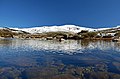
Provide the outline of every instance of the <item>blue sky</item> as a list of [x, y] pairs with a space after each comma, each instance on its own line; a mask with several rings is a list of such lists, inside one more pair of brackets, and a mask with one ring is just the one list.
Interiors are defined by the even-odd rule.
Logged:
[[83, 25], [89, 27], [109, 27], [113, 26], [120, 25], [120, 0], [0, 0], [0, 26], [6, 26], [23, 27], [27, 27], [38, 26], [49, 25], [47, 26], [58, 25], [68, 24]]

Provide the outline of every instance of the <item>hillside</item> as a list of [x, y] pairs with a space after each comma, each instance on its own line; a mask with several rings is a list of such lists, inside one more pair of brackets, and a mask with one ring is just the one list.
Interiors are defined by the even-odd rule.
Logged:
[[13, 38], [17, 36], [18, 37], [20, 35], [25, 35], [30, 33], [24, 32], [26, 31], [17, 30], [5, 27], [6, 28], [0, 28], [0, 38]]
[[77, 33], [81, 31], [82, 30], [86, 30], [93, 31], [97, 29], [88, 28], [79, 26], [71, 25], [65, 25], [61, 26], [44, 26], [40, 27], [26, 28], [20, 28], [22, 29], [18, 28], [13, 28], [11, 29], [20, 30], [31, 33], [32, 34], [38, 33], [51, 32], [70, 32]]
[[7, 38], [5, 37], [18, 38], [44, 38], [42, 39], [50, 37], [53, 39], [59, 38], [70, 39], [85, 39], [85, 38], [89, 39], [89, 38], [91, 39], [95, 38], [93, 39], [100, 38], [111, 38], [116, 37], [114, 36], [120, 37], [120, 26], [109, 28], [97, 28], [99, 29], [89, 28], [83, 27], [72, 25], [65, 25], [61, 26], [45, 26], [41, 27], [25, 28], [7, 28], [9, 27], [2, 28], [1, 26], [0, 31], [0, 37], [3, 37]]
[[81, 30], [86, 30], [90, 32], [93, 31], [101, 31], [110, 30], [111, 31], [116, 30], [114, 31], [119, 30], [120, 30], [120, 26], [118, 26], [110, 28], [96, 28], [98, 29], [84, 27], [80, 26], [72, 25], [65, 25], [61, 26], [42, 26], [38, 27], [26, 28], [10, 28], [12, 29], [26, 32], [33, 34], [39, 33], [52, 32], [70, 32], [77, 33], [83, 31]]

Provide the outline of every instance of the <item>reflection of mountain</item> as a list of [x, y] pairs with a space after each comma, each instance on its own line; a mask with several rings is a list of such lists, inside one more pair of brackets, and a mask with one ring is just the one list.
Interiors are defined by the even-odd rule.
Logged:
[[[77, 41], [73, 40], [68, 40], [60, 42], [56, 41], [51, 41], [53, 40], [49, 41], [45, 41], [33, 40], [12, 40], [12, 44], [10, 44], [11, 48], [19, 51], [38, 50], [42, 50], [55, 51], [55, 52], [59, 51], [63, 51], [65, 53], [69, 53], [67, 54], [72, 53], [76, 53], [74, 52], [79, 53], [83, 53], [84, 50], [89, 50], [98, 49], [103, 51], [108, 50], [120, 51], [120, 45], [113, 42], [107, 41], [85, 41], [87, 40], [83, 41], [85, 40], [80, 41], [82, 40]], [[20, 50], [21, 49], [23, 50]]]
[[0, 38], [0, 45], [8, 45], [12, 43], [12, 40], [6, 40], [8, 39], [1, 40]]

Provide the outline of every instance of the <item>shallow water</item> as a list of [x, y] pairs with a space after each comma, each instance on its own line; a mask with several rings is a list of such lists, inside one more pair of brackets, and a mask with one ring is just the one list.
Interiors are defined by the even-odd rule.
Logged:
[[12, 39], [0, 39], [0, 79], [120, 79], [120, 43], [118, 43], [110, 41], [97, 41], [81, 40], [77, 41], [73, 40], [66, 40], [61, 42], [55, 41], [50, 40], [50, 41], [30, 40]]

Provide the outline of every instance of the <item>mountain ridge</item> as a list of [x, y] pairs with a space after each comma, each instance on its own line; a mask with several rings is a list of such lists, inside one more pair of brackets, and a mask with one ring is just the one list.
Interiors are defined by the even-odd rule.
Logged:
[[98, 31], [110, 29], [120, 28], [120, 26], [118, 26], [110, 28], [96, 28], [98, 29], [84, 27], [83, 26], [71, 25], [64, 25], [60, 26], [46, 26], [38, 27], [24, 28], [18, 28], [4, 27], [0, 27], [0, 29], [7, 28], [19, 31], [22, 31], [27, 32], [32, 34], [37, 33], [51, 32], [59, 32], [57, 31], [70, 32], [77, 33], [83, 30], [92, 31], [93, 32], [94, 31]]

